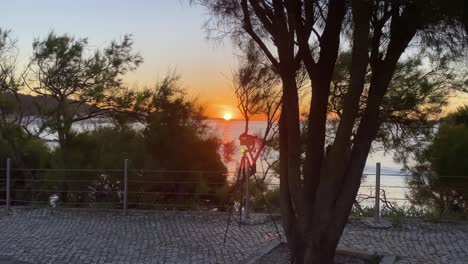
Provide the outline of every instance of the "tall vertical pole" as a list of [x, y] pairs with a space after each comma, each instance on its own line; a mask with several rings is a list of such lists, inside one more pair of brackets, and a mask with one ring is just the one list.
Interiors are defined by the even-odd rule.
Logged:
[[246, 161], [245, 153], [242, 157], [240, 165], [241, 178], [241, 182], [239, 186], [239, 187], [241, 191], [240, 198], [239, 217], [239, 227], [241, 227], [242, 221], [242, 215], [243, 217], [242, 211], [244, 207], [244, 190], [242, 184], [242, 180], [245, 180], [246, 176], [245, 167], [245, 159]]
[[128, 159], [125, 159], [124, 166], [124, 199], [123, 203], [124, 209], [124, 214], [127, 215], [128, 203]]
[[11, 202], [11, 197], [10, 193], [11, 189], [11, 159], [9, 158], [7, 158], [6, 163], [6, 206], [7, 210], [10, 210]]
[[379, 223], [380, 221], [380, 186], [381, 168], [381, 163], [379, 162], [377, 163], [376, 164], [376, 188], [375, 193], [375, 219], [376, 223]]
[[250, 162], [247, 162], [247, 168], [245, 168], [245, 206], [245, 219], [248, 219], [249, 217], [249, 183], [251, 170], [250, 169]]

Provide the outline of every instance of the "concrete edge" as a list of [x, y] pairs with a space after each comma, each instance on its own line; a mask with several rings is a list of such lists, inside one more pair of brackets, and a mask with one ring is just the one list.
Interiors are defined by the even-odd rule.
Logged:
[[379, 254], [374, 254], [374, 253], [363, 250], [355, 249], [347, 247], [339, 246], [338, 246], [336, 250], [336, 253], [346, 255], [352, 256], [360, 258], [364, 258], [366, 259]]
[[[369, 259], [374, 256], [381, 256], [382, 258], [379, 264], [394, 264], [397, 260], [397, 256], [369, 252], [364, 250], [360, 250], [346, 247], [338, 247], [336, 251], [337, 254], [341, 254], [365, 259]], [[248, 257], [240, 263], [245, 264], [253, 264], [261, 258], [286, 241], [275, 239], [259, 250], [255, 252]]]
[[397, 259], [397, 256], [387, 255], [383, 257], [380, 263], [381, 264], [392, 264], [396, 263]]
[[269, 243], [262, 248], [247, 257], [247, 258], [240, 262], [240, 263], [245, 264], [253, 264], [257, 261], [262, 257], [270, 252], [277, 247], [282, 243], [279, 239], [276, 239], [269, 242]]
[[348, 255], [356, 257], [365, 259], [369, 259], [375, 256], [383, 257], [382, 258], [379, 264], [392, 264], [396, 263], [397, 259], [397, 256], [391, 255], [386, 255], [385, 253], [373, 252], [345, 247], [339, 246], [336, 251], [336, 253], [341, 254]]
[[[405, 222], [424, 222], [433, 223], [438, 224], [436, 223], [453, 224], [468, 224], [468, 218], [467, 220], [461, 219], [441, 219], [438, 221], [432, 221], [427, 219], [423, 217], [407, 217], [403, 218]], [[348, 221], [359, 221], [365, 219], [369, 219], [367, 218], [373, 219], [373, 217], [355, 216], [349, 216]], [[388, 219], [388, 217], [382, 217], [382, 219]]]

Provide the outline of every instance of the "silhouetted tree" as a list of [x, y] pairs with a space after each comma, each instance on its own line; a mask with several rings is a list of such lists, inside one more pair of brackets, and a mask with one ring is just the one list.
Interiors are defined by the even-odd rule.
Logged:
[[277, 136], [278, 128], [277, 122], [279, 118], [282, 92], [280, 88], [280, 81], [277, 74], [267, 65], [261, 63], [261, 52], [252, 44], [248, 49], [238, 68], [234, 74], [234, 89], [238, 104], [238, 108], [244, 119], [245, 124], [244, 129], [244, 133], [249, 133], [249, 125], [252, 117], [260, 117], [265, 119], [265, 129], [262, 133], [258, 135], [258, 140], [256, 148], [257, 152], [253, 154], [251, 158], [260, 161], [255, 165], [261, 167], [262, 176], [261, 181], [265, 180], [271, 169], [278, 161], [271, 156], [272, 152], [271, 144]]
[[[139, 91], [147, 96], [138, 106], [137, 119], [140, 123], [127, 123], [129, 112], [114, 112], [112, 117], [124, 122], [117, 126], [105, 126], [86, 132], [76, 133], [68, 142], [69, 157], [73, 160], [73, 168], [84, 170], [104, 169], [121, 170], [123, 165], [123, 159], [130, 159], [129, 190], [129, 205], [134, 208], [164, 209], [171, 208], [184, 209], [211, 206], [216, 206], [227, 183], [225, 174], [227, 170], [219, 153], [221, 142], [206, 124], [203, 108], [194, 100], [187, 97], [184, 89], [179, 86], [179, 76], [170, 74], [153, 87]], [[86, 192], [65, 192], [69, 202], [77, 202], [86, 204], [97, 202], [121, 202], [122, 196], [117, 194], [122, 190], [121, 172], [116, 173], [105, 171], [101, 172], [67, 172], [73, 179], [82, 178], [79, 182], [69, 183], [70, 190], [82, 190]], [[60, 168], [61, 152], [54, 152], [52, 165]], [[59, 173], [52, 172], [47, 176], [53, 179], [60, 178]], [[52, 190], [58, 186], [53, 181], [46, 189]], [[60, 202], [68, 202], [61, 199]]]
[[409, 196], [412, 202], [419, 205], [429, 206], [432, 209], [439, 215], [451, 214], [456, 213], [465, 215], [468, 211], [468, 144], [468, 107], [465, 106], [450, 114], [442, 120], [434, 140], [429, 144], [420, 148], [417, 154], [417, 164], [411, 167], [414, 175], [409, 181], [409, 184], [412, 188]]
[[[142, 61], [141, 56], [132, 52], [133, 43], [130, 37], [126, 35], [121, 42], [114, 41], [102, 51], [98, 50], [88, 55], [88, 44], [87, 39], [75, 39], [67, 35], [59, 36], [52, 32], [43, 40], [36, 39], [33, 44], [33, 54], [23, 78], [24, 83], [35, 95], [51, 99], [53, 103], [45, 105], [36, 104], [40, 118], [39, 130], [57, 134], [59, 147], [55, 150], [56, 156], [61, 158], [57, 162], [62, 167], [72, 167], [75, 162], [72, 157], [75, 153], [69, 150], [75, 132], [71, 129], [74, 123], [97, 117], [121, 107], [115, 105], [114, 95], [123, 87], [122, 75], [136, 68]], [[62, 201], [67, 202], [68, 183], [63, 182], [62, 191]]]
[[[16, 46], [16, 42], [11, 36], [10, 31], [0, 29], [0, 163], [0, 167], [4, 168], [6, 159], [10, 158], [12, 167], [28, 168], [33, 167], [42, 167], [48, 165], [49, 151], [45, 141], [29, 133], [27, 127], [31, 119], [23, 112], [19, 94], [21, 83], [17, 75], [17, 60], [18, 50]], [[30, 171], [14, 171], [10, 174], [16, 179], [12, 184], [13, 188], [27, 189], [31, 186], [30, 182], [24, 181], [25, 178], [32, 179], [35, 177], [35, 173]], [[12, 193], [12, 199], [17, 200], [28, 200], [31, 196], [30, 192]], [[5, 185], [5, 181], [0, 181], [0, 190]]]
[[130, 36], [125, 36], [121, 42], [114, 41], [102, 51], [98, 50], [88, 56], [88, 44], [87, 39], [75, 39], [67, 35], [59, 36], [52, 32], [43, 40], [36, 39], [33, 44], [33, 54], [27, 70], [23, 77], [25, 85], [36, 95], [52, 99], [54, 103], [46, 105], [36, 105], [39, 111], [42, 123], [41, 127], [57, 134], [60, 149], [66, 152], [67, 141], [73, 134], [72, 127], [74, 123], [105, 115], [112, 110], [120, 108], [115, 102], [114, 95], [123, 89], [122, 75], [135, 69], [142, 61], [141, 56], [132, 52], [133, 43]]
[[[280, 188], [282, 219], [294, 263], [332, 263], [335, 251], [360, 185], [361, 177], [372, 142], [378, 135], [383, 100], [394, 74], [398, 62], [410, 44], [420, 43], [419, 48], [438, 48], [437, 51], [464, 52], [466, 47], [467, 5], [465, 1], [427, 1], [423, 0], [407, 1], [378, 0], [374, 1], [360, 0], [352, 1], [334, 0], [199, 0], [213, 14], [212, 25], [223, 34], [230, 35], [243, 49], [252, 40], [264, 54], [265, 60], [280, 76], [283, 88], [280, 127]], [[351, 50], [350, 84], [344, 95], [342, 113], [331, 144], [326, 145], [326, 129], [332, 81], [342, 39], [348, 39]], [[306, 68], [311, 84], [311, 98], [308, 116], [304, 164], [301, 159], [301, 137], [299, 95], [296, 79], [302, 66]], [[371, 78], [366, 88], [366, 78]], [[420, 52], [425, 50], [414, 47]]]
[[[147, 153], [144, 167], [157, 170], [180, 171], [167, 173], [161, 172], [158, 179], [164, 181], [170, 180], [174, 183], [164, 185], [158, 184], [144, 187], [152, 191], [166, 191], [174, 194], [165, 195], [164, 199], [177, 201], [177, 204], [189, 203], [193, 197], [204, 198], [212, 203], [217, 200], [216, 194], [225, 187], [227, 170], [223, 163], [219, 150], [222, 144], [220, 139], [211, 133], [206, 123], [203, 108], [197, 101], [187, 98], [183, 89], [179, 85], [179, 77], [175, 75], [170, 75], [155, 86], [149, 99], [153, 110], [148, 113], [145, 127], [143, 131]], [[197, 192], [205, 195], [196, 195]], [[193, 184], [186, 183], [191, 181]]]
[[[398, 62], [388, 89], [382, 100], [379, 119], [380, 125], [375, 141], [374, 147], [384, 151], [391, 150], [394, 154], [395, 160], [406, 166], [413, 158], [413, 152], [432, 140], [437, 122], [448, 103], [448, 99], [456, 92], [465, 91], [467, 87], [466, 71], [444, 55], [434, 56], [430, 59], [425, 59], [420, 55], [416, 55]], [[343, 105], [346, 92], [350, 85], [351, 55], [348, 51], [339, 54], [336, 64], [332, 82], [329, 100], [329, 111], [327, 140], [331, 143], [343, 113]], [[363, 116], [371, 78], [367, 76], [358, 114], [358, 118]]]

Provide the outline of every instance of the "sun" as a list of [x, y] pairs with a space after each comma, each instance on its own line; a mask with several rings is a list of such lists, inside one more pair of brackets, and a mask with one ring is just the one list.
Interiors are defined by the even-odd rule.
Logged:
[[226, 112], [223, 117], [225, 119], [223, 120], [230, 121], [232, 118], [232, 114], [228, 112]]

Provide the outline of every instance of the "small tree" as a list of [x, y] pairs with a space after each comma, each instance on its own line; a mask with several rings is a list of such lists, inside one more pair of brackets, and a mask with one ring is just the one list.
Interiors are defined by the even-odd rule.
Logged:
[[125, 36], [121, 42], [114, 41], [102, 51], [98, 50], [89, 55], [87, 39], [75, 39], [67, 35], [59, 36], [52, 32], [43, 40], [36, 39], [33, 44], [33, 55], [23, 79], [26, 86], [35, 95], [46, 98], [49, 103], [45, 105], [36, 104], [42, 123], [41, 128], [57, 134], [60, 149], [66, 152], [66, 145], [72, 134], [72, 124], [100, 116], [118, 108], [114, 95], [119, 93], [123, 86], [122, 76], [126, 73], [135, 69], [142, 61], [141, 56], [132, 52], [133, 43], [130, 36]]
[[[29, 168], [34, 167], [39, 168], [47, 165], [49, 156], [49, 151], [45, 141], [28, 133], [27, 126], [30, 120], [23, 110], [20, 98], [21, 98], [18, 92], [21, 84], [16, 72], [18, 50], [16, 46], [16, 41], [12, 39], [10, 31], [0, 30], [0, 160], [1, 164], [0, 167], [4, 167], [5, 161], [9, 157], [12, 161], [12, 166], [23, 168]], [[13, 188], [26, 189], [31, 186], [31, 182], [22, 179], [31, 179], [35, 176], [36, 172], [28, 171], [13, 171], [12, 176], [18, 179], [12, 183]], [[16, 200], [27, 200], [31, 198], [32, 192], [23, 192], [21, 193], [13, 193], [12, 198]], [[3, 189], [5, 182], [0, 182], [0, 189]]]
[[[189, 205], [193, 202], [195, 206], [205, 203], [211, 207], [220, 201], [218, 194], [226, 185], [226, 169], [219, 151], [222, 145], [220, 139], [211, 133], [205, 121], [204, 109], [196, 100], [187, 97], [185, 91], [180, 85], [180, 77], [175, 74], [170, 74], [151, 89], [148, 89], [145, 103], [147, 111], [144, 120], [144, 127], [141, 132], [143, 136], [145, 158], [140, 166], [149, 170], [157, 170], [161, 172], [149, 174], [142, 173], [140, 178], [157, 182], [140, 186], [129, 186], [142, 191], [163, 193], [155, 198], [158, 203]], [[154, 174], [158, 175], [155, 179]]]
[[[80, 169], [91, 169], [102, 168], [121, 171], [123, 159], [129, 159], [129, 193], [129, 205], [135, 208], [154, 208], [152, 204], [160, 205], [156, 208], [166, 208], [175, 203], [179, 209], [185, 208], [180, 206], [197, 206], [201, 205], [214, 206], [220, 201], [219, 196], [227, 185], [225, 174], [227, 171], [218, 152], [221, 145], [220, 139], [210, 133], [209, 128], [206, 124], [203, 109], [196, 100], [187, 97], [184, 89], [179, 86], [179, 76], [171, 74], [151, 88], [143, 89], [134, 93], [138, 100], [126, 105], [135, 112], [124, 111], [112, 112], [112, 117], [121, 125], [100, 127], [94, 130], [77, 133], [67, 142], [68, 156], [73, 159], [73, 166]], [[122, 187], [121, 173], [115, 173], [111, 171], [82, 173], [81, 171], [76, 175], [88, 180], [69, 183], [68, 188], [75, 190], [88, 190], [88, 192], [64, 192], [62, 196], [67, 198], [68, 202], [91, 203], [102, 201], [118, 203], [121, 196], [117, 195]], [[54, 152], [52, 157], [53, 165], [60, 168], [61, 152]], [[54, 171], [47, 175], [55, 180], [62, 178], [61, 171]], [[55, 181], [44, 189], [58, 188]], [[141, 125], [125, 123], [129, 121], [140, 121]], [[74, 175], [72, 171], [66, 175]], [[61, 202], [66, 202], [62, 197]]]
[[[420, 48], [434, 48], [438, 51], [464, 52], [467, 44], [468, 15], [466, 1], [418, 0], [413, 1], [367, 0], [199, 0], [213, 14], [212, 24], [217, 31], [229, 36], [242, 48], [248, 42], [254, 42], [264, 55], [266, 64], [270, 65], [279, 76], [282, 83], [282, 108], [279, 126], [280, 170], [280, 190], [282, 219], [293, 263], [332, 263], [337, 246], [361, 183], [361, 177], [372, 143], [378, 136], [382, 106], [399, 61], [409, 46], [418, 43]], [[343, 110], [331, 143], [327, 141], [327, 123], [332, 81], [340, 48], [350, 45], [351, 61], [349, 85], [344, 93]], [[301, 143], [300, 96], [296, 78], [304, 67], [310, 82], [311, 99], [308, 112], [305, 155], [301, 155], [304, 147]], [[342, 45], [344, 39], [348, 45]]]
[[256, 117], [265, 118], [266, 128], [259, 137], [259, 145], [257, 148], [258, 152], [250, 158], [255, 161], [260, 160], [259, 164], [254, 165], [261, 165], [261, 171], [262, 175], [261, 180], [263, 182], [277, 162], [276, 158], [272, 157], [272, 145], [276, 139], [278, 130], [278, 124], [282, 92], [280, 88], [280, 81], [277, 75], [272, 68], [261, 63], [262, 59], [262, 54], [252, 43], [246, 51], [245, 56], [241, 59], [239, 68], [234, 74], [234, 89], [238, 104], [238, 108], [244, 119], [245, 124], [244, 129], [244, 133], [249, 133], [249, 125], [252, 117]]
[[0, 160], [7, 158], [12, 158], [15, 165], [23, 167], [40, 166], [47, 162], [47, 148], [44, 141], [33, 135], [28, 133], [27, 126], [30, 120], [23, 110], [19, 92], [21, 86], [21, 82], [16, 73], [17, 69], [17, 59], [18, 51], [16, 46], [16, 42], [11, 36], [11, 32], [0, 29], [0, 146]]
[[415, 175], [409, 180], [409, 184], [412, 188], [410, 194], [410, 200], [416, 204], [432, 207], [439, 215], [454, 213], [463, 214], [468, 213], [468, 107], [465, 106], [450, 114], [446, 117], [441, 122], [434, 140], [427, 146], [419, 150], [417, 157], [417, 165], [411, 168]]
[[[91, 54], [87, 52], [88, 44], [87, 39], [75, 39], [67, 35], [59, 36], [52, 32], [43, 40], [36, 39], [33, 44], [33, 55], [23, 77], [24, 84], [35, 95], [45, 99], [45, 104], [34, 104], [40, 117], [39, 134], [43, 131], [57, 135], [59, 148], [55, 150], [55, 156], [58, 157], [56, 165], [60, 167], [70, 167], [74, 166], [73, 153], [69, 150], [73, 144], [74, 131], [72, 129], [72, 124], [100, 116], [122, 107], [116, 105], [115, 95], [123, 86], [122, 75], [136, 68], [142, 61], [141, 56], [132, 52], [133, 43], [130, 37], [126, 35], [121, 42], [114, 41], [102, 51], [98, 50]], [[68, 195], [68, 183], [62, 182], [62, 200], [67, 203]]]

